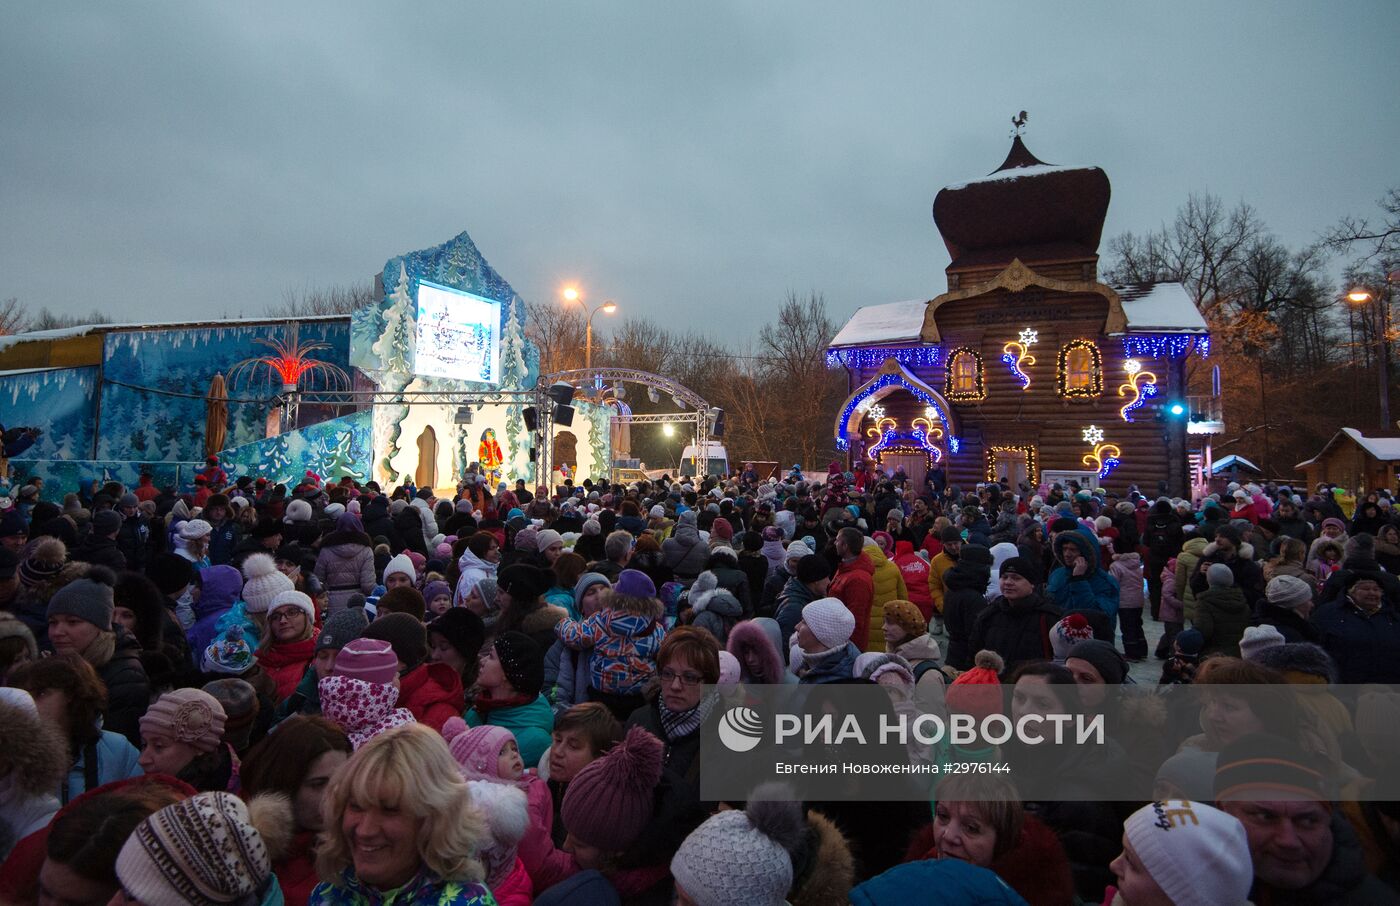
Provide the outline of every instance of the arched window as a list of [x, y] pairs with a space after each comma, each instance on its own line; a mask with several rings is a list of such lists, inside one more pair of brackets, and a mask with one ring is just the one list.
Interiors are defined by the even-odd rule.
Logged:
[[985, 398], [984, 366], [981, 356], [974, 350], [968, 347], [961, 347], [951, 353], [946, 367], [945, 394], [950, 401], [979, 401]]
[[1059, 390], [1061, 396], [1072, 398], [1096, 398], [1101, 394], [1103, 385], [1102, 368], [1102, 356], [1096, 344], [1086, 339], [1075, 339], [1061, 347], [1058, 364]]

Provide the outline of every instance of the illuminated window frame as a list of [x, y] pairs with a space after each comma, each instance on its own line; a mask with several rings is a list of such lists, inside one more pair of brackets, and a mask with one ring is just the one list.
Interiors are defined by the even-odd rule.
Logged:
[[[1097, 399], [1103, 392], [1103, 356], [1096, 343], [1089, 339], [1080, 338], [1071, 341], [1062, 346], [1059, 352], [1057, 362], [1057, 388], [1060, 396], [1069, 399]], [[1080, 348], [1089, 351], [1091, 358], [1091, 379], [1089, 387], [1068, 387], [1068, 360], [1070, 353]]]
[[[949, 401], [960, 402], [979, 402], [986, 398], [985, 377], [985, 364], [981, 355], [972, 347], [964, 346], [953, 350], [948, 356], [945, 369], [945, 396]], [[955, 386], [957, 364], [961, 356], [969, 356], [975, 364], [974, 377], [974, 388], [970, 391], [958, 391]]]
[[985, 452], [986, 472], [986, 481], [993, 482], [997, 481], [996, 468], [998, 461], [997, 453], [1020, 453], [1024, 455], [1027, 469], [1027, 482], [1033, 489], [1039, 486], [1039, 473], [1038, 454], [1036, 445], [994, 445], [986, 448]]

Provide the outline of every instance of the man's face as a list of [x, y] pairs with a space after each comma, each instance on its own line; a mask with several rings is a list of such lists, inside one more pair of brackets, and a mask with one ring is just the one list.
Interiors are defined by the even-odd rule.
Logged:
[[11, 535], [0, 537], [0, 545], [13, 552], [19, 554], [27, 542], [27, 536], [22, 535]]
[[1218, 537], [1216, 539], [1216, 544], [1218, 552], [1227, 558], [1233, 557], [1236, 552], [1236, 547], [1233, 541], [1226, 537]]
[[1273, 887], [1285, 890], [1297, 890], [1309, 886], [1319, 878], [1331, 859], [1334, 841], [1330, 821], [1330, 811], [1325, 804], [1313, 801], [1281, 801], [1227, 802], [1220, 804], [1223, 810], [1240, 820], [1246, 831], [1256, 878]]
[[1082, 558], [1081, 554], [1077, 546], [1072, 543], [1067, 542], [1061, 545], [1060, 553], [1061, 559], [1065, 567], [1072, 569], [1077, 565]]
[[943, 542], [943, 548], [950, 558], [956, 559], [960, 553], [962, 542], [960, 541], [947, 541]]

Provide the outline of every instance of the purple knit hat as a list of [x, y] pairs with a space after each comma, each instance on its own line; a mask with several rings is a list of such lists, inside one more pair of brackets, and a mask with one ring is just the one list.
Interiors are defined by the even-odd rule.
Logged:
[[336, 520], [335, 525], [336, 531], [349, 532], [364, 532], [364, 527], [360, 517], [353, 513], [347, 511], [339, 515]]
[[636, 840], [652, 817], [655, 788], [661, 779], [664, 757], [662, 742], [642, 727], [633, 726], [624, 739], [605, 755], [586, 766], [567, 787], [560, 815], [569, 833], [584, 844], [615, 853], [627, 850]]
[[461, 718], [451, 717], [444, 723], [441, 733], [448, 742], [451, 753], [458, 764], [464, 779], [498, 781], [503, 779], [497, 773], [499, 755], [507, 742], [515, 740], [513, 733], [506, 728], [494, 725], [483, 725], [469, 728]]

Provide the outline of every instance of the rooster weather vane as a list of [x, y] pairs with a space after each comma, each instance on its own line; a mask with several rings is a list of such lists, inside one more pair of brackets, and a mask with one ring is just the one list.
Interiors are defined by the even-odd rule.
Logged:
[[1018, 136], [1022, 134], [1027, 122], [1028, 116], [1027, 111], [1021, 110], [1018, 115], [1012, 116], [1011, 121], [1013, 125], [1013, 135]]

